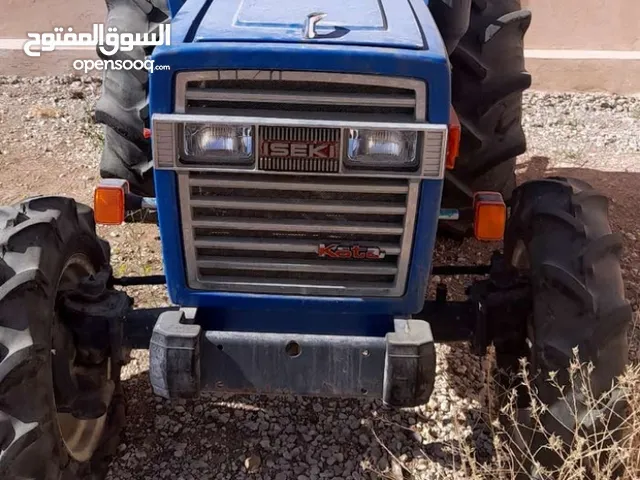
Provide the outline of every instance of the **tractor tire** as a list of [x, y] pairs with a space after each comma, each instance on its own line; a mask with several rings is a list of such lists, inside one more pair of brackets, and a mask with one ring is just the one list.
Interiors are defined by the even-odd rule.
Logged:
[[[103, 87], [102, 94], [96, 106], [95, 117], [97, 123], [105, 124], [104, 147], [100, 164], [100, 173], [103, 178], [119, 178], [128, 180], [132, 192], [147, 196], [154, 196], [153, 173], [150, 140], [144, 137], [144, 129], [149, 127], [148, 86], [148, 72], [144, 70], [127, 70], [105, 69], [103, 76]], [[152, 31], [169, 18], [168, 9], [165, 0], [106, 0], [108, 12], [106, 23], [107, 27], [116, 27], [121, 33], [147, 33]], [[119, 52], [112, 56], [103, 59], [142, 61], [152, 53], [152, 48], [137, 46], [130, 52]]]
[[522, 92], [531, 86], [531, 76], [525, 71], [524, 52], [524, 36], [531, 22], [531, 12], [521, 9], [520, 0], [473, 0], [471, 4], [468, 30], [460, 40], [450, 56], [452, 68], [452, 104], [463, 128], [459, 156], [452, 174], [468, 190], [464, 193], [450, 181], [445, 185], [443, 205], [454, 208], [470, 205], [469, 192], [486, 191], [500, 192], [507, 201], [516, 185], [515, 176], [516, 157], [526, 151], [526, 140], [522, 125]]
[[[90, 363], [81, 363], [82, 353], [77, 349], [76, 340], [59, 312], [60, 290], [71, 291], [80, 279], [107, 266], [109, 258], [109, 245], [97, 237], [92, 209], [67, 198], [55, 197], [42, 197], [24, 201], [14, 206], [0, 208], [0, 477], [4, 480], [25, 479], [50, 480], [85, 478], [102, 478], [107, 472], [108, 456], [114, 453], [124, 416], [124, 409], [119, 378], [120, 365], [112, 365], [107, 356], [94, 357]], [[89, 374], [98, 392], [109, 392], [106, 413], [93, 415], [94, 420], [79, 422], [68, 413], [59, 413], [56, 405], [61, 383], [54, 381], [53, 365], [67, 364], [67, 371], [84, 371], [77, 379], [87, 381]]]
[[[505, 238], [505, 260], [529, 276], [532, 290], [532, 311], [530, 317], [522, 320], [512, 333], [512, 338], [496, 342], [496, 361], [504, 387], [515, 387], [506, 381], [519, 371], [518, 359], [527, 358], [533, 391], [548, 410], [539, 417], [539, 422], [532, 419], [529, 395], [521, 388], [517, 392], [519, 425], [511, 425], [518, 444], [516, 450], [529, 453], [521, 462], [524, 466], [534, 459], [551, 471], [558, 469], [564, 460], [562, 456], [548, 447], [549, 434], [555, 434], [563, 441], [565, 450], [574, 447], [575, 432], [601, 440], [600, 449], [623, 434], [618, 427], [626, 407], [614, 385], [617, 377], [623, 373], [628, 360], [628, 329], [631, 324], [632, 308], [626, 299], [619, 258], [622, 244], [620, 235], [611, 231], [608, 215], [608, 199], [598, 193], [586, 182], [558, 177], [525, 183], [514, 191], [512, 208]], [[587, 378], [592, 398], [604, 399], [596, 411], [586, 416], [585, 396], [580, 387], [586, 383]], [[569, 368], [577, 346], [579, 361], [584, 364], [593, 363], [593, 372], [585, 367], [571, 379]], [[554, 371], [556, 383], [562, 386], [567, 397], [576, 401], [562, 399], [559, 390], [549, 380]], [[532, 472], [521, 472], [522, 478], [531, 478]], [[593, 421], [601, 412], [603, 418]]]

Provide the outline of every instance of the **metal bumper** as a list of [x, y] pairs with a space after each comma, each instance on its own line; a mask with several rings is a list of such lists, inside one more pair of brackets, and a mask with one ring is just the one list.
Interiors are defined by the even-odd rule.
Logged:
[[357, 337], [353, 336], [207, 331], [189, 321], [184, 311], [167, 311], [160, 316], [153, 330], [150, 346], [150, 376], [153, 389], [157, 395], [167, 398], [194, 397], [202, 391], [215, 391], [236, 393], [285, 394], [319, 396], [381, 398], [386, 405], [397, 407], [411, 407], [426, 403], [433, 389], [436, 363], [434, 342], [429, 323], [423, 320], [399, 319], [394, 320], [395, 329], [384, 337]]

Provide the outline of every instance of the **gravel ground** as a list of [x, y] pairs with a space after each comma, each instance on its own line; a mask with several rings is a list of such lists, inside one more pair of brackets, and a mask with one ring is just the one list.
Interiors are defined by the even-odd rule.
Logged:
[[[281, 480], [407, 478], [461, 478], [456, 472], [455, 446], [458, 442], [473, 443], [481, 460], [491, 458], [492, 440], [481, 419], [487, 411], [483, 364], [462, 345], [439, 345], [438, 350], [438, 379], [431, 402], [421, 408], [390, 412], [377, 401], [368, 401], [232, 396], [204, 396], [196, 402], [167, 402], [152, 395], [147, 377], [148, 359], [145, 351], [135, 351], [123, 374], [128, 402], [128, 425], [108, 478], [112, 480], [170, 478], [185, 479], [270, 479]], [[640, 297], [640, 225], [636, 192], [640, 179], [640, 99], [600, 94], [532, 93], [525, 96], [529, 152], [519, 160], [520, 180], [547, 175], [575, 175], [594, 184], [612, 197], [611, 213], [614, 227], [624, 233], [625, 250], [623, 264], [629, 297], [637, 310]], [[23, 79], [0, 76], [0, 205], [34, 194], [67, 194], [89, 203], [96, 180], [102, 130], [93, 123], [91, 111], [101, 88], [99, 79], [68, 77]], [[148, 225], [130, 225], [99, 230], [112, 243], [115, 274], [156, 274], [162, 270], [157, 229]], [[437, 263], [482, 263], [495, 245], [440, 240], [435, 253]], [[166, 305], [166, 293], [162, 287], [141, 287], [129, 290], [141, 307]], [[464, 279], [447, 279], [454, 297], [463, 295]]]

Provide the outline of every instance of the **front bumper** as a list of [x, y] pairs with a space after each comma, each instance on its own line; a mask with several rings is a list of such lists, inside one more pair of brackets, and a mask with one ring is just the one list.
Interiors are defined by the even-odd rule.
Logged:
[[150, 347], [150, 376], [153, 389], [156, 394], [168, 399], [197, 396], [201, 391], [216, 391], [234, 393], [279, 394], [343, 397], [363, 397], [380, 398], [387, 405], [395, 407], [413, 407], [427, 402], [433, 389], [436, 363], [434, 342], [429, 323], [423, 320], [394, 319], [394, 331], [383, 337], [374, 337], [243, 332], [207, 331], [192, 322], [195, 315], [193, 310], [164, 312], [159, 318], [153, 330]]

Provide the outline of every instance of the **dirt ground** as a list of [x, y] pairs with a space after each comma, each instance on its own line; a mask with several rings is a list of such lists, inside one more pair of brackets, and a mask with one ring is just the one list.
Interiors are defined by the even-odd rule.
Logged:
[[[128, 403], [128, 422], [108, 476], [109, 480], [175, 478], [182, 480], [208, 479], [297, 480], [372, 480], [380, 478], [457, 478], [455, 459], [446, 453], [449, 443], [467, 441], [473, 444], [481, 457], [490, 458], [492, 439], [479, 421], [486, 410], [483, 395], [483, 367], [464, 345], [438, 346], [438, 380], [431, 401], [426, 406], [404, 412], [388, 412], [376, 401], [342, 401], [290, 398], [277, 399], [251, 396], [204, 396], [197, 401], [169, 403], [152, 395], [148, 377], [147, 351], [135, 351], [122, 376]], [[94, 52], [59, 52], [32, 60], [19, 50], [0, 50], [0, 206], [34, 195], [66, 195], [91, 204], [93, 188], [97, 183], [102, 133], [91, 117], [101, 86], [98, 78], [69, 76], [73, 59], [95, 57]], [[611, 197], [610, 211], [613, 228], [623, 235], [624, 249], [622, 260], [628, 298], [638, 313], [640, 301], [640, 100], [610, 95], [531, 94], [526, 97], [525, 122], [530, 151], [519, 159], [518, 174], [519, 182], [548, 175], [574, 176], [587, 181]], [[0, 18], [0, 38], [24, 38], [27, 32], [48, 32], [58, 26], [73, 26], [76, 31], [89, 31], [92, 23], [105, 21], [105, 0], [3, 0]], [[111, 243], [114, 272], [117, 276], [163, 273], [158, 232], [154, 226], [132, 224], [119, 227], [99, 227], [99, 233]], [[485, 262], [494, 246], [468, 240], [462, 243], [440, 239], [435, 252], [436, 264], [464, 264]], [[167, 306], [168, 299], [162, 286], [128, 288], [139, 307]], [[534, 63], [534, 68], [549, 85], [557, 76], [573, 86], [583, 70], [572, 72], [546, 61], [542, 67]], [[453, 297], [462, 297], [467, 278], [447, 279]], [[600, 80], [589, 63], [590, 76], [580, 81], [590, 88]], [[638, 345], [633, 336], [632, 359], [638, 361]], [[465, 426], [457, 430], [454, 418]]]
[[[454, 478], [452, 460], [443, 453], [444, 444], [460, 436], [470, 439], [489, 456], [492, 441], [477, 424], [482, 411], [482, 373], [479, 360], [470, 355], [465, 345], [439, 347], [438, 385], [430, 404], [411, 412], [385, 413], [375, 401], [322, 401], [315, 399], [273, 399], [258, 397], [205, 397], [197, 402], [170, 404], [152, 396], [147, 376], [148, 363], [145, 351], [137, 351], [124, 373], [124, 385], [129, 402], [128, 423], [109, 477], [114, 480], [129, 478], [255, 478], [283, 480], [291, 478], [378, 478], [373, 471], [385, 472], [389, 479], [405, 468], [419, 478]], [[527, 96], [525, 122], [531, 150], [519, 160], [518, 181], [550, 175], [574, 176], [587, 181], [610, 196], [612, 227], [624, 235], [623, 265], [628, 297], [637, 311], [640, 300], [640, 203], [637, 196], [640, 183], [640, 149], [636, 135], [640, 128], [640, 112], [636, 99], [602, 96], [590, 98], [568, 95], [532, 95]], [[97, 78], [68, 76], [27, 79], [0, 76], [0, 204], [8, 204], [32, 195], [67, 195], [89, 203], [98, 177], [97, 165], [102, 141], [101, 129], [93, 123], [92, 110], [101, 88]], [[111, 242], [115, 275], [162, 273], [158, 231], [153, 225], [127, 225], [119, 227], [100, 227], [100, 234]], [[440, 240], [436, 250], [436, 263], [477, 264], [487, 259], [492, 247], [469, 240], [459, 244], [450, 240]], [[163, 287], [141, 287], [129, 290], [139, 306], [160, 306], [168, 303]], [[264, 469], [260, 475], [251, 477], [246, 471], [246, 462], [257, 455]], [[467, 418], [468, 431], [452, 431], [452, 414]], [[465, 280], [456, 278], [450, 282], [452, 294], [461, 294]], [[332, 474], [305, 477], [305, 468]], [[297, 435], [279, 435], [292, 429]]]

